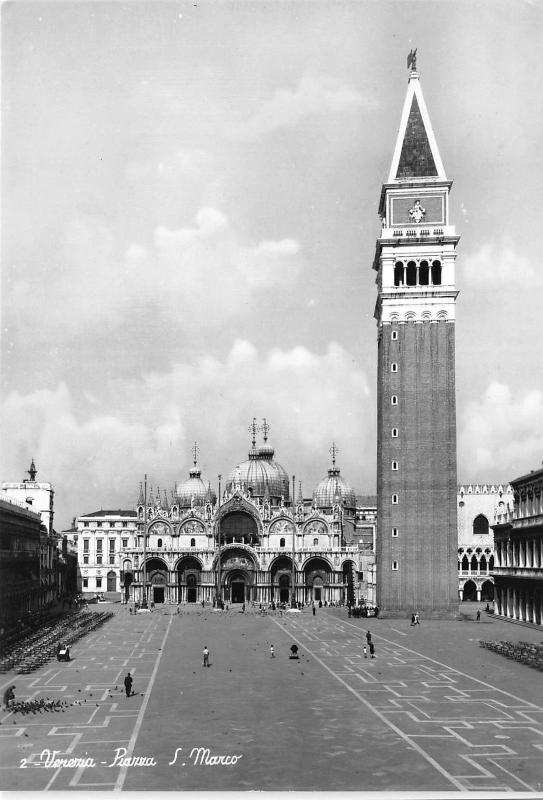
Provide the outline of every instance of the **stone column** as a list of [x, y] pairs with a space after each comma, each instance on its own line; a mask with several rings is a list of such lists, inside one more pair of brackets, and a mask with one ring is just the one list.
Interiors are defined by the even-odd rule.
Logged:
[[481, 587], [480, 585], [476, 585], [476, 594], [477, 602], [481, 602]]

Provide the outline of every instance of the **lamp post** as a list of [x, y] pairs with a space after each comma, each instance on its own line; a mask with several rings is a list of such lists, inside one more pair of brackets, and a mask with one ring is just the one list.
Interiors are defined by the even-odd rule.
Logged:
[[[217, 583], [217, 591], [216, 595], [217, 599], [217, 607], [221, 608], [222, 604], [221, 587], [221, 542], [220, 517], [217, 525], [218, 547], [218, 559], [217, 574], [218, 578]], [[222, 475], [218, 474], [218, 506], [217, 511], [219, 511], [221, 504], [221, 481]]]
[[144, 516], [143, 539], [143, 558], [142, 581], [142, 608], [147, 608], [147, 582], [146, 559], [147, 526], [147, 474], [145, 474], [144, 479]]
[[293, 474], [292, 479], [293, 490], [291, 503], [292, 513], [292, 565], [291, 582], [292, 586], [291, 599], [291, 607], [296, 608], [296, 590], [295, 581], [296, 577], [295, 562], [295, 537], [296, 533], [294, 500], [295, 494], [295, 477]]

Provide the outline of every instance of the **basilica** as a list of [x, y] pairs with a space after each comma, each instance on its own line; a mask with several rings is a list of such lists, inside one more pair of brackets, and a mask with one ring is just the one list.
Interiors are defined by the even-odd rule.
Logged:
[[365, 514], [364, 503], [342, 477], [336, 462], [337, 446], [331, 445], [332, 464], [310, 498], [304, 498], [299, 484], [297, 491], [268, 441], [269, 426], [263, 421], [263, 442], [257, 447], [258, 428], [253, 420], [251, 446], [246, 459], [233, 468], [217, 494], [197, 466], [198, 446], [193, 446], [193, 466], [187, 479], [178, 483], [168, 499], [166, 492], [141, 490], [134, 510], [102, 511], [78, 517], [78, 547], [83, 591], [121, 591], [124, 602], [183, 603], [266, 603], [357, 602], [362, 599], [371, 604], [374, 594], [373, 567], [374, 526], [369, 506]]

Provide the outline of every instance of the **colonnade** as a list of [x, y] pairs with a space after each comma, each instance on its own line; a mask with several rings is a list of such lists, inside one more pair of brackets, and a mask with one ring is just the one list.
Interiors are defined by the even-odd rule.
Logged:
[[496, 585], [495, 609], [498, 614], [520, 621], [541, 625], [543, 621], [543, 586], [523, 586], [519, 581], [518, 585]]

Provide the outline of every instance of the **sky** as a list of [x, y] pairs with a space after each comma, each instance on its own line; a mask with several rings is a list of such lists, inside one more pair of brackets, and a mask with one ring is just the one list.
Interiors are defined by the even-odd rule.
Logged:
[[68, 528], [73, 517], [102, 508], [133, 508], [142, 479], [169, 492], [189, 475], [192, 443], [199, 443], [199, 466], [215, 487], [248, 455], [251, 421], [266, 418], [277, 459], [309, 496], [330, 465], [329, 447], [335, 440], [341, 473], [360, 495], [376, 492], [376, 285], [372, 263], [379, 231], [378, 202], [390, 166], [407, 84], [406, 54], [416, 46], [421, 85], [448, 178], [453, 180], [450, 219], [458, 233], [456, 350], [458, 482], [505, 482], [541, 466], [543, 455], [543, 375], [539, 318], [543, 302], [543, 269], [537, 243], [540, 228], [543, 113], [543, 3], [525, 0], [475, 2], [362, 0], [347, 2], [227, 2], [180, 0], [176, 2], [9, 2], [2, 5], [2, 384], [0, 480], [22, 480], [33, 457], [41, 479], [55, 488], [55, 528]]

